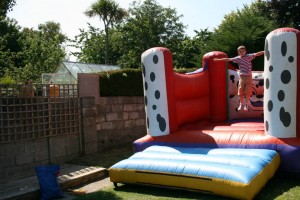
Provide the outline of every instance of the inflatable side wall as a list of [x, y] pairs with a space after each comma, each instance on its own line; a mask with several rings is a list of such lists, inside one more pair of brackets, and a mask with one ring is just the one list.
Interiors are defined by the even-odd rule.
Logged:
[[153, 48], [146, 51], [142, 54], [142, 63], [143, 79], [145, 99], [145, 108], [147, 124], [147, 133], [153, 136], [158, 136], [165, 135], [170, 133], [170, 123], [169, 123], [171, 115], [169, 115], [168, 102], [167, 91], [167, 87], [166, 83], [169, 76], [167, 76], [168, 70], [173, 68], [172, 63], [172, 56], [170, 51], [164, 48]]
[[300, 31], [290, 28], [280, 28], [282, 29], [277, 29], [268, 34], [265, 43], [265, 59], [264, 74], [265, 78], [264, 97], [264, 113], [265, 129], [266, 133], [278, 138], [285, 138], [300, 137], [300, 129], [299, 125], [300, 115], [300, 81], [296, 78], [300, 76]]
[[210, 52], [203, 57], [203, 69], [199, 73], [191, 74], [181, 74], [173, 72], [172, 55], [169, 49], [159, 47], [148, 49], [143, 53], [141, 58], [142, 62], [143, 77], [145, 100], [145, 107], [147, 123], [147, 133], [152, 136], [160, 136], [175, 132], [183, 124], [193, 122], [200, 120], [209, 120], [219, 122], [226, 120], [227, 111], [226, 100], [226, 62], [214, 62], [212, 58], [221, 57], [228, 57], [224, 52]]

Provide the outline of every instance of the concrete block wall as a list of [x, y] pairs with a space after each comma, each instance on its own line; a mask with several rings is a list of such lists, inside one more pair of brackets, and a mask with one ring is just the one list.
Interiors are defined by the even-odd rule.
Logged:
[[104, 150], [116, 147], [123, 144], [133, 143], [132, 142], [146, 134], [145, 114], [144, 105], [144, 101], [143, 97], [124, 97], [121, 96], [117, 97], [101, 97], [96, 107], [97, 111], [96, 123], [97, 139], [97, 150]]
[[31, 175], [35, 173], [35, 167], [40, 165], [44, 165], [61, 163], [74, 158], [79, 155], [79, 139], [78, 134], [62, 135], [56, 137], [36, 139], [37, 140], [31, 140], [20, 142], [4, 143], [0, 145], [0, 182], [4, 182], [10, 179], [13, 179], [19, 177], [25, 177]]

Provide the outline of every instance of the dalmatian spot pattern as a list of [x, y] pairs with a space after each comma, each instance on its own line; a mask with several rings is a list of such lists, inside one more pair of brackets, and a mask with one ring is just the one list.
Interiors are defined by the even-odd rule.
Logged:
[[[150, 57], [144, 57], [146, 58], [148, 62], [146, 63], [142, 62], [142, 69], [144, 80], [144, 86], [145, 94], [146, 94], [144, 98], [146, 107], [148, 107], [146, 111], [147, 117], [146, 115], [146, 120], [147, 126], [150, 132], [150, 133], [161, 134], [158, 132], [163, 132], [167, 130], [167, 122], [163, 115], [163, 113], [160, 113], [160, 106], [165, 104], [163, 102], [157, 101], [162, 99], [160, 85], [156, 89], [155, 86], [161, 81], [160, 76], [161, 78], [161, 74], [158, 74], [160, 67], [160, 55], [155, 53], [149, 56], [152, 56]], [[151, 107], [149, 107], [150, 105], [151, 103]], [[153, 130], [154, 132], [151, 131]]]
[[269, 89], [270, 85], [270, 81], [267, 77], [266, 82], [266, 89]]
[[266, 120], [265, 125], [266, 131], [269, 131], [269, 122], [267, 121]]
[[[291, 114], [283, 107], [281, 107], [278, 114], [279, 114], [279, 118], [282, 123], [284, 127], [289, 127], [291, 124]], [[292, 77], [291, 72], [287, 69], [282, 71], [278, 78], [280, 78], [280, 81], [284, 84], [288, 84], [292, 81]], [[287, 61], [291, 63], [295, 61], [293, 56], [287, 56], [288, 52], [288, 46], [286, 41], [282, 41], [280, 50], [283, 57], [287, 57]], [[277, 93], [277, 97], [279, 102], [284, 102], [286, 96], [285, 91], [281, 89], [282, 90], [279, 89]], [[268, 62], [271, 56], [269, 48], [268, 41], [266, 41], [265, 46], [265, 55]], [[271, 112], [273, 111], [273, 105], [274, 107], [272, 100], [269, 100], [267, 106], [268, 111]], [[266, 89], [270, 89], [270, 79], [266, 77]], [[269, 131], [270, 127], [269, 124], [270, 126], [268, 119], [267, 121], [266, 119], [265, 124], [266, 131]], [[274, 68], [271, 64], [268, 69], [271, 74], [273, 73], [274, 69]]]
[[150, 79], [153, 83], [155, 80], [155, 74], [156, 73], [152, 72], [150, 74]]
[[147, 127], [149, 127], [149, 118], [147, 116]]
[[288, 70], [284, 70], [281, 75], [281, 79], [282, 83], [287, 84], [291, 81], [291, 75], [289, 71]]
[[291, 116], [289, 112], [285, 112], [285, 109], [282, 107], [281, 107], [279, 115], [280, 115], [280, 119], [284, 126], [287, 127], [290, 125], [291, 121]]
[[142, 68], [143, 76], [146, 77], [146, 69], [144, 63], [142, 63]]
[[273, 66], [271, 66], [273, 65], [269, 66], [269, 71], [272, 72], [273, 70]]
[[234, 75], [230, 75], [230, 79], [232, 82], [233, 84], [235, 81], [235, 76]]
[[164, 118], [160, 116], [162, 115], [159, 114], [158, 113], [156, 118], [159, 125], [159, 127], [162, 132], [165, 131], [166, 127], [166, 122]]
[[270, 60], [270, 52], [268, 46], [268, 42], [266, 39], [265, 44], [265, 55], [268, 61]]
[[157, 89], [155, 92], [155, 98], [158, 99], [160, 98], [160, 93]]
[[285, 56], [287, 52], [287, 45], [285, 41], [283, 41], [281, 45], [281, 52], [282, 56]]
[[144, 97], [145, 105], [147, 106], [148, 105], [148, 101], [147, 96]]
[[282, 102], [282, 100], [283, 102], [285, 98], [285, 94], [283, 90], [280, 90], [278, 93], [278, 100]]
[[259, 80], [258, 84], [256, 84], [256, 88], [262, 87], [264, 84], [264, 80]]
[[273, 109], [273, 103], [270, 99], [268, 102], [268, 110], [270, 113]]
[[157, 55], [154, 55], [153, 58], [153, 63], [156, 64], [157, 64], [159, 60]]

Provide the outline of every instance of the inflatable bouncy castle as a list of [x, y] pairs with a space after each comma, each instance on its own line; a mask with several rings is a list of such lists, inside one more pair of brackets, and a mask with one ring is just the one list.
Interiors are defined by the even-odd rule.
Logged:
[[170, 50], [160, 47], [149, 49], [142, 54], [142, 60], [147, 128], [148, 134], [134, 142], [135, 154], [129, 158], [113, 165], [109, 170], [111, 181], [115, 183], [124, 183], [141, 184], [184, 189], [226, 196], [241, 199], [253, 199], [256, 195], [278, 169], [284, 172], [300, 173], [300, 82], [298, 78], [300, 74], [300, 31], [290, 28], [283, 28], [272, 31], [266, 38], [265, 45], [264, 72], [253, 72], [252, 95], [250, 101], [249, 109], [237, 111], [239, 100], [237, 96], [238, 71], [232, 67], [230, 63], [213, 61], [214, 58], [223, 58], [228, 56], [224, 53], [217, 51], [207, 53], [203, 58], [203, 67], [192, 73], [180, 74], [173, 72], [172, 54]]

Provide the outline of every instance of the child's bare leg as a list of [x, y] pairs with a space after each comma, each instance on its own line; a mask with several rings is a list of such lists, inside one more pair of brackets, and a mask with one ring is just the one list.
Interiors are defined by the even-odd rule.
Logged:
[[243, 106], [244, 102], [244, 96], [241, 94], [239, 95], [240, 101], [239, 105], [238, 110], [241, 110]]
[[248, 94], [246, 96], [246, 101], [244, 105], [244, 110], [248, 110], [249, 100], [250, 98]]
[[246, 95], [246, 102], [244, 103], [249, 104], [249, 102], [250, 96], [248, 95]]

